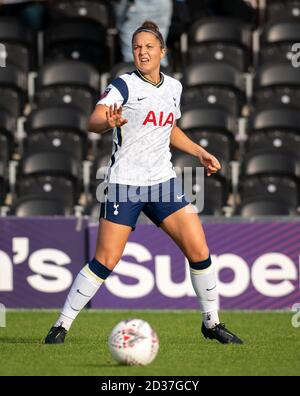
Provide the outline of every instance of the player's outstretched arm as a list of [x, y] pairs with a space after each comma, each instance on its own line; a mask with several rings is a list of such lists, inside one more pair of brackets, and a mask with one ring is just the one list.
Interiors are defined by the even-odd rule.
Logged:
[[175, 125], [171, 132], [170, 141], [171, 145], [180, 150], [191, 155], [198, 157], [201, 164], [205, 167], [207, 171], [207, 175], [210, 176], [215, 173], [222, 168], [219, 162], [216, 157], [207, 152], [204, 148], [194, 142], [190, 139], [188, 137], [180, 128]]
[[121, 127], [129, 121], [127, 119], [123, 119], [122, 112], [122, 105], [118, 108], [116, 103], [110, 106], [102, 105], [97, 105], [95, 108], [88, 121], [87, 126], [88, 131], [96, 133], [104, 133], [109, 130], [115, 127]]

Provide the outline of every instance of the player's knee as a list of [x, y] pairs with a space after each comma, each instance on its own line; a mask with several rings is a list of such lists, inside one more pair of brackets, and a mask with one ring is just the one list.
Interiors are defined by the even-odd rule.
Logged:
[[190, 252], [188, 257], [189, 261], [189, 262], [196, 263], [206, 260], [209, 256], [210, 254], [207, 244], [206, 246], [199, 248], [199, 247], [194, 249]]
[[112, 271], [119, 261], [121, 257], [111, 252], [103, 252], [103, 253], [96, 255], [96, 259], [103, 265], [109, 269]]
[[212, 263], [210, 255], [209, 254], [207, 258], [203, 260], [199, 260], [198, 262], [194, 261], [189, 261], [190, 267], [192, 270], [201, 271], [206, 270], [210, 267]]

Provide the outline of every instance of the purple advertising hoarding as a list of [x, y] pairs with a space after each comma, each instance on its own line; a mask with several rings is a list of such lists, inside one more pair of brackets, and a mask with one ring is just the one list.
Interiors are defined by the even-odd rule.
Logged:
[[[218, 277], [219, 283], [220, 303], [221, 309], [280, 309], [289, 308], [296, 303], [300, 303], [299, 280], [300, 232], [300, 222], [279, 222], [270, 222], [205, 224], [204, 228]], [[131, 234], [121, 261], [94, 298], [92, 302], [92, 308], [165, 309], [197, 308], [198, 305], [190, 282], [188, 264], [183, 255], [171, 239], [154, 225], [138, 225], [137, 229]], [[89, 247], [90, 259], [94, 255], [97, 225], [89, 225]]]
[[[220, 223], [204, 224], [206, 235], [219, 281], [220, 303], [222, 309], [280, 309], [289, 308], [296, 303], [300, 303], [299, 281], [300, 239], [300, 222], [228, 222]], [[32, 219], [0, 218], [0, 302], [9, 308], [58, 308], [62, 306], [73, 279], [88, 259], [94, 257], [97, 229], [97, 225], [71, 218], [36, 218]], [[171, 239], [160, 229], [153, 225], [138, 225], [136, 231], [131, 234], [121, 261], [92, 301], [92, 308], [164, 309], [199, 308], [190, 281], [188, 264], [183, 255]], [[89, 252], [85, 250], [88, 242]]]
[[10, 218], [0, 218], [0, 302], [8, 308], [56, 308], [62, 306], [74, 277], [84, 265], [86, 258], [86, 232], [87, 222], [83, 221], [79, 224], [77, 219], [57, 218], [34, 218], [30, 219]]

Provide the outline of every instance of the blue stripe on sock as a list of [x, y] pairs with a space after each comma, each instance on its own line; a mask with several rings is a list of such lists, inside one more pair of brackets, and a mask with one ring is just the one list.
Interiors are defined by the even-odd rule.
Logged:
[[104, 280], [109, 276], [112, 271], [110, 270], [99, 262], [99, 261], [94, 258], [88, 264], [90, 270], [96, 275], [100, 278]]
[[191, 268], [195, 270], [202, 270], [206, 269], [210, 266], [212, 262], [211, 263], [211, 258], [209, 255], [208, 259], [195, 263], [189, 262]]

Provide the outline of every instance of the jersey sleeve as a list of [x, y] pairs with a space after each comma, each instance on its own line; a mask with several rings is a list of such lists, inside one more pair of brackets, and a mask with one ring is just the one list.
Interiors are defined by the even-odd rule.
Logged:
[[176, 114], [175, 116], [176, 120], [180, 118], [181, 116], [181, 99], [182, 89], [182, 85], [179, 81], [177, 92], [177, 94], [176, 96], [177, 100], [176, 100], [178, 104], [177, 107]]
[[123, 105], [127, 103], [129, 93], [128, 92], [128, 87], [126, 83], [123, 79], [119, 77], [111, 82], [107, 87], [97, 103], [97, 105], [101, 105], [100, 104], [109, 106], [115, 104], [113, 103], [117, 103], [117, 106]]

